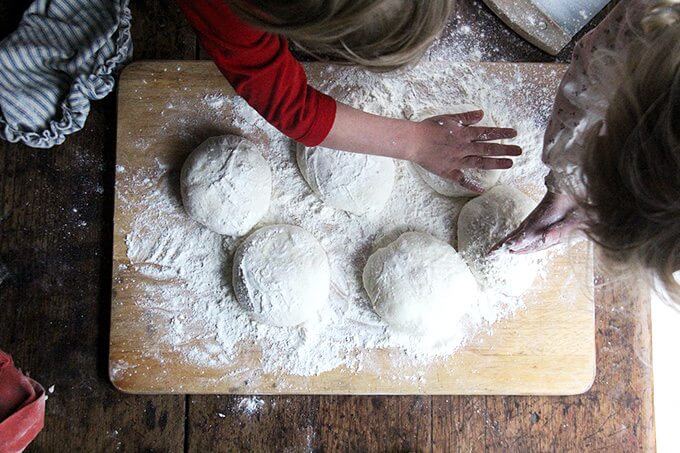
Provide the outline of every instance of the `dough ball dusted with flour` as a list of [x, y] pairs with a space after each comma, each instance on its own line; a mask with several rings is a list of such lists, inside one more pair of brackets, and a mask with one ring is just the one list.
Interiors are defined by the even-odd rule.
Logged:
[[489, 254], [491, 248], [510, 233], [515, 230], [534, 208], [536, 203], [522, 192], [510, 186], [498, 185], [480, 196], [466, 203], [460, 213], [458, 221], [458, 240], [459, 250], [483, 286], [507, 295], [517, 297], [522, 295], [532, 286], [538, 271], [538, 260], [536, 254], [520, 255], [511, 254], [505, 249]]
[[380, 211], [386, 204], [392, 192], [395, 175], [395, 162], [390, 158], [340, 151], [319, 147], [307, 148], [302, 145], [298, 145], [297, 152], [297, 160], [301, 173], [311, 188], [326, 203], [335, 208], [359, 215], [365, 214], [371, 211]]
[[[454, 181], [439, 176], [430, 172], [417, 164], [412, 164], [417, 172], [426, 184], [439, 194], [450, 197], [464, 197], [477, 196], [478, 194], [463, 187]], [[476, 183], [486, 190], [494, 186], [498, 182], [501, 172], [501, 170], [462, 169], [462, 172], [468, 179]], [[421, 121], [431, 117], [447, 114], [454, 114], [477, 110], [481, 108], [468, 104], [462, 104], [440, 108], [431, 108], [418, 113], [415, 117], [415, 121]], [[484, 118], [474, 126], [486, 126], [495, 127], [496, 123], [488, 112], [485, 112]]]
[[181, 194], [185, 209], [191, 218], [217, 233], [232, 236], [239, 236], [247, 234], [269, 209], [272, 184], [270, 167], [255, 144], [239, 136], [227, 135], [210, 138], [197, 147], [189, 156], [183, 166], [181, 176]]
[[478, 286], [469, 268], [452, 246], [425, 233], [415, 232], [407, 232], [385, 247], [379, 249], [370, 256], [363, 272], [364, 285], [376, 311], [394, 330], [411, 335], [441, 338], [446, 337], [465, 316], [470, 305], [476, 303], [478, 296]]
[[327, 303], [330, 283], [330, 271], [326, 253], [317, 240], [309, 233], [300, 227], [289, 225], [274, 225], [261, 228], [249, 236], [236, 251], [233, 267], [233, 284], [237, 299], [242, 306], [257, 320], [270, 325], [288, 327], [297, 325], [311, 318]]

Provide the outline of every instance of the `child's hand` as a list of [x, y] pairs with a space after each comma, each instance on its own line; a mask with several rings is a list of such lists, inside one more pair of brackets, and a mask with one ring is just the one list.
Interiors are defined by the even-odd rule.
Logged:
[[500, 156], [516, 156], [521, 154], [521, 150], [518, 146], [493, 143], [488, 141], [516, 137], [515, 129], [473, 126], [482, 119], [484, 114], [481, 110], [458, 114], [437, 116], [420, 122], [384, 117], [364, 112], [341, 103], [337, 103], [336, 117], [332, 129], [320, 146], [340, 150], [409, 160], [442, 177], [452, 179], [470, 190], [481, 193], [483, 189], [465, 178], [462, 169], [506, 169], [512, 166], [512, 160]]
[[454, 180], [467, 189], [480, 193], [484, 190], [465, 178], [462, 169], [507, 169], [513, 166], [513, 160], [502, 156], [519, 156], [522, 151], [519, 146], [492, 143], [488, 141], [512, 138], [518, 135], [514, 129], [508, 128], [472, 126], [483, 118], [483, 111], [478, 110], [457, 114], [436, 116], [417, 123], [416, 133], [412, 155], [408, 158], [431, 172], [448, 179]]
[[520, 225], [517, 229], [510, 234], [493, 248], [492, 252], [506, 245], [511, 253], [523, 254], [546, 249], [561, 242], [570, 234], [581, 227], [583, 223], [583, 217], [574, 201], [570, 196], [548, 192], [539, 204]]

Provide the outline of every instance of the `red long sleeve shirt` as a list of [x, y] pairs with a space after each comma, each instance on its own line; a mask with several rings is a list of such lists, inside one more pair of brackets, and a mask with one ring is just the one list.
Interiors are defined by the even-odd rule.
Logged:
[[324, 140], [330, 131], [335, 120], [336, 104], [333, 99], [309, 86], [304, 69], [290, 52], [286, 38], [259, 30], [244, 22], [233, 13], [223, 0], [177, 0], [180, 7], [197, 33], [202, 45], [231, 84], [235, 91], [241, 96], [264, 118], [287, 136], [308, 146], [316, 146]]

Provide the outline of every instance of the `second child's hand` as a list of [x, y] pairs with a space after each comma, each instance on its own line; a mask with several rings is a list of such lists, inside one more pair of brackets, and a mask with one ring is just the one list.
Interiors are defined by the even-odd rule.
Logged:
[[505, 246], [512, 254], [523, 254], [535, 252], [549, 248], [563, 241], [570, 235], [582, 227], [584, 219], [574, 200], [567, 195], [548, 192], [539, 204], [519, 226], [519, 227], [492, 248], [491, 253]]
[[496, 143], [491, 141], [516, 137], [516, 130], [508, 128], [474, 126], [484, 117], [481, 110], [450, 115], [441, 115], [418, 122], [383, 117], [367, 113], [339, 103], [335, 122], [331, 131], [321, 146], [346, 151], [378, 155], [411, 161], [440, 176], [457, 182], [468, 189], [480, 193], [484, 190], [464, 177], [463, 169], [509, 169], [514, 162], [507, 157], [521, 155], [521, 147]]

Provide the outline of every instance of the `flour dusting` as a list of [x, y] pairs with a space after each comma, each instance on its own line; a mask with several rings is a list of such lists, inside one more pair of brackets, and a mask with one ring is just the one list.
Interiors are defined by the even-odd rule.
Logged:
[[259, 412], [263, 408], [265, 403], [263, 399], [255, 396], [245, 397], [240, 399], [237, 405], [237, 410], [249, 416], [251, 416]]
[[[134, 209], [135, 215], [126, 239], [128, 263], [143, 277], [128, 283], [137, 285], [145, 297], [135, 302], [142, 315], [167, 321], [153, 327], [147, 353], [166, 361], [163, 351], [170, 349], [177, 358], [193, 366], [215, 370], [228, 369], [224, 374], [255, 383], [263, 374], [313, 376], [342, 366], [351, 371], [380, 368], [384, 379], [420, 382], [422, 374], [408, 365], [428, 363], [451, 355], [478, 334], [492, 330], [494, 323], [515, 313], [524, 306], [520, 298], [500, 297], [496, 291], [481, 304], [469, 304], [468, 322], [451, 325], [453, 341], [434, 344], [391, 332], [373, 311], [362, 285], [361, 274], [370, 252], [406, 231], [422, 231], [455, 246], [457, 217], [466, 199], [449, 199], [432, 192], [406, 162], [398, 162], [394, 190], [384, 209], [361, 217], [328, 207], [313, 193], [300, 174], [295, 159], [295, 144], [275, 130], [241, 99], [211, 93], [198, 99], [209, 116], [218, 117], [228, 111], [235, 119], [224, 128], [247, 136], [262, 136], [264, 155], [272, 170], [272, 197], [270, 210], [255, 228], [275, 224], [289, 224], [303, 227], [319, 241], [328, 255], [331, 272], [331, 292], [327, 307], [309, 321], [295, 328], [273, 327], [252, 321], [234, 299], [231, 281], [232, 254], [244, 238], [221, 237], [192, 221], [185, 213], [178, 195], [178, 163], [157, 162], [157, 167], [138, 170], [117, 166], [117, 177], [127, 180], [117, 197], [122, 209]], [[526, 194], [538, 201], [546, 170], [540, 160], [541, 139], [554, 94], [550, 87], [541, 92], [519, 72], [510, 75], [511, 84], [483, 70], [474, 72], [464, 65], [447, 63], [436, 66], [424, 65], [392, 74], [374, 74], [356, 69], [331, 67], [323, 70], [321, 91], [332, 93], [341, 101], [387, 117], [411, 118], [429, 108], [465, 103], [477, 105], [492, 113], [500, 126], [516, 127], [520, 135], [514, 142], [525, 150], [513, 169], [503, 173], [499, 183], [534, 189]], [[207, 136], [192, 136], [190, 120], [168, 123], [167, 131], [189, 142], [199, 142]], [[169, 101], [173, 109], [193, 111], [197, 102], [184, 93]], [[260, 360], [238, 369], [232, 367], [243, 350], [255, 351]], [[375, 362], [372, 351], [389, 349], [393, 366], [387, 371]], [[140, 205], [129, 201], [132, 192], [142, 194]], [[244, 403], [244, 411], [262, 406], [255, 401]], [[143, 141], [139, 147], [141, 153], [154, 145]]]

